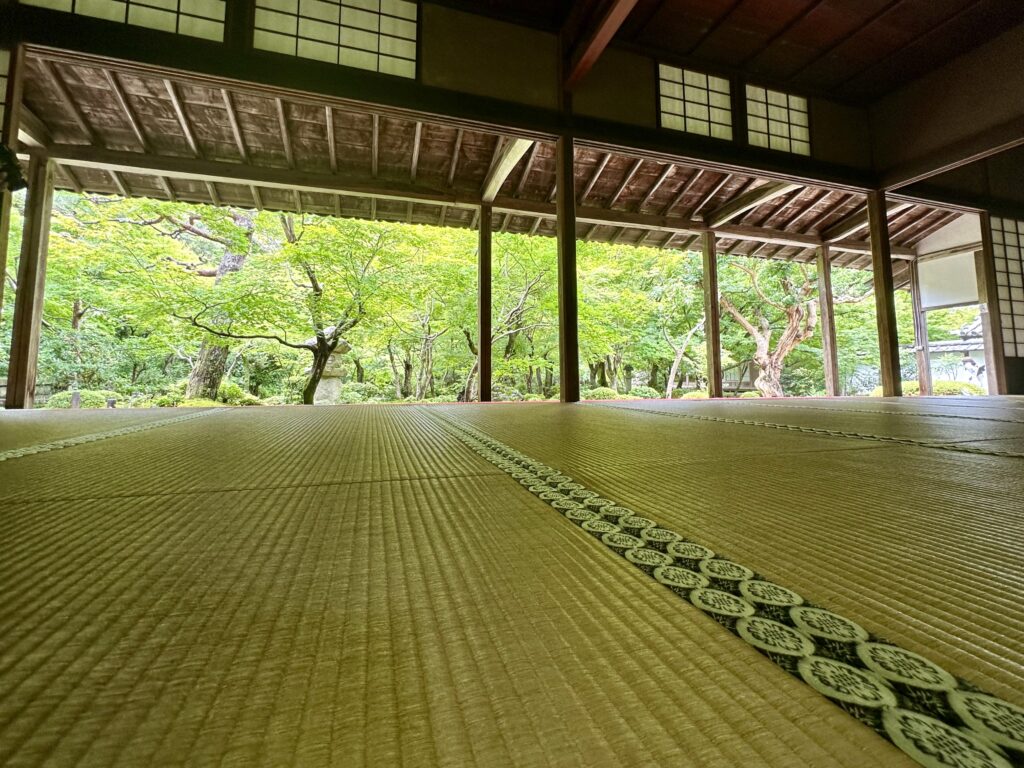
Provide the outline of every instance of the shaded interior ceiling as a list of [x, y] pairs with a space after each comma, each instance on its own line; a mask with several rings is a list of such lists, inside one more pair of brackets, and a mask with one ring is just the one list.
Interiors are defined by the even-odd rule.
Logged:
[[[746, 74], [751, 79], [763, 78], [767, 84], [787, 84], [799, 92], [826, 93], [835, 98], [863, 103], [872, 102], [1024, 21], [1024, 3], [1019, 0], [639, 0], [615, 38], [616, 43], [636, 46], [651, 54]], [[552, 29], [559, 29], [569, 16], [572, 3], [567, 0], [442, 0], [447, 4], [471, 11]]]
[[[86, 57], [33, 47], [27, 57], [23, 119], [48, 145], [57, 162], [56, 185], [77, 191], [446, 226], [475, 227], [485, 181], [510, 138], [478, 127], [447, 124], [398, 113], [374, 113], [343, 102]], [[697, 247], [705, 216], [772, 181], [744, 174], [717, 171], [580, 145], [575, 160], [580, 239], [673, 248]], [[732, 218], [719, 238], [719, 251], [807, 262], [815, 260], [817, 236], [864, 207], [863, 194], [795, 183], [783, 194], [759, 203]], [[496, 194], [493, 227], [498, 231], [554, 236], [555, 159], [553, 143], [538, 141], [521, 157]], [[889, 219], [897, 284], [903, 284], [914, 245], [959, 214], [929, 206], [902, 204], [891, 209]], [[833, 246], [835, 264], [863, 268], [870, 265], [864, 226]]]

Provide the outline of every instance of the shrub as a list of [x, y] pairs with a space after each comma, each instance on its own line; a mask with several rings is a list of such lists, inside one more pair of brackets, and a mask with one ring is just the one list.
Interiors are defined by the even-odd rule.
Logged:
[[685, 393], [680, 396], [680, 399], [685, 399], [689, 400], [698, 399], [709, 399], [708, 393], [704, 390], [693, 390]]
[[652, 387], [644, 386], [634, 386], [627, 395], [628, 397], [646, 399], [656, 399], [662, 397], [662, 393]]
[[524, 399], [522, 393], [516, 389], [511, 387], [499, 385], [495, 385], [492, 389], [492, 399], [495, 401], [504, 402], [521, 401]]
[[221, 407], [225, 404], [217, 401], [203, 398], [183, 399], [179, 404], [180, 407], [199, 407], [203, 408], [216, 407]]
[[368, 382], [353, 382], [346, 383], [341, 389], [341, 393], [350, 392], [360, 395], [364, 400], [372, 398], [380, 398], [383, 394], [380, 388], [375, 384]]
[[[984, 390], [978, 385], [970, 382], [943, 381], [932, 382], [932, 392], [934, 396], [980, 396], [985, 394]], [[902, 381], [902, 391], [904, 396], [920, 396], [920, 385], [918, 380]], [[881, 397], [883, 391], [881, 385], [870, 392], [871, 397]]]
[[533, 393], [529, 393], [523, 396], [523, 400], [532, 402], [535, 401], [541, 401], [545, 400], [544, 396], [540, 394]]
[[183, 394], [175, 392], [169, 392], [165, 394], [155, 397], [152, 404], [159, 407], [175, 407], [180, 405], [184, 399]]
[[[113, 399], [119, 403], [122, 399], [117, 392], [106, 390], [80, 390], [80, 407], [91, 409], [106, 408], [108, 399]], [[53, 409], [71, 407], [72, 390], [54, 393], [48, 400], [45, 407]]]
[[365, 402], [366, 398], [358, 391], [352, 390], [346, 388], [339, 391], [336, 400], [337, 404], [356, 404]]
[[235, 382], [231, 381], [223, 381], [218, 388], [217, 400], [224, 403], [235, 405], [240, 404], [240, 402], [247, 393], [243, 390], [241, 386]]
[[609, 387], [598, 387], [582, 393], [582, 399], [587, 400], [607, 400], [618, 399], [619, 396], [617, 391]]
[[739, 395], [740, 398], [760, 398], [762, 394], [758, 391], [754, 390], [744, 392]]

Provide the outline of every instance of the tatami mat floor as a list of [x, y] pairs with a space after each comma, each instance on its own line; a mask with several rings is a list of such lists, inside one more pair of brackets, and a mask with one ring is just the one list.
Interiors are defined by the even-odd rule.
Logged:
[[[1024, 400], [966, 400], [616, 403], [213, 409], [180, 421], [181, 411], [0, 413], [0, 765], [596, 766], [913, 766], [911, 757], [592, 537], [472, 447], [479, 433], [572, 477], [574, 481], [862, 625], [869, 632], [937, 662], [964, 683], [1024, 707], [1024, 456]], [[1016, 766], [1024, 753], [1003, 747], [998, 757]]]

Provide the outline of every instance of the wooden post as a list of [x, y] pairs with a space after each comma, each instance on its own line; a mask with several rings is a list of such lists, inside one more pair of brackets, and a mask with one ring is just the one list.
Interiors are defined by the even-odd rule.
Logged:
[[22, 244], [17, 281], [18, 288], [14, 304], [13, 326], [5, 405], [8, 409], [33, 407], [38, 353], [44, 294], [44, 286], [53, 189], [53, 163], [46, 156], [33, 154], [30, 162]]
[[916, 359], [918, 370], [918, 378], [921, 396], [930, 396], [932, 392], [932, 382], [926, 311], [923, 308], [920, 290], [918, 264], [917, 260], [910, 262], [910, 286], [914, 324], [914, 332]]
[[894, 296], [894, 289], [885, 195], [883, 191], [870, 191], [867, 195], [867, 205], [870, 233], [872, 265], [879, 345], [881, 382], [883, 397], [902, 396], [902, 392]]
[[559, 324], [560, 382], [560, 398], [563, 403], [578, 402], [580, 397], [579, 374], [577, 279], [576, 268], [576, 215], [574, 165], [574, 140], [570, 137], [559, 138], [556, 145], [557, 227]]
[[[0, 142], [15, 151], [18, 146], [18, 127], [21, 101], [24, 66], [24, 50], [19, 48], [12, 51], [0, 50], [0, 66], [6, 69], [6, 88], [0, 95], [3, 106], [0, 124]], [[3, 185], [0, 189], [0, 316], [3, 312], [4, 304], [5, 275], [7, 269], [10, 225], [12, 205], [12, 195]]]
[[719, 398], [723, 396], [720, 338], [720, 309], [718, 285], [718, 265], [715, 232], [707, 229], [703, 234], [702, 240], [703, 250], [703, 278], [705, 313], [705, 329], [708, 385], [708, 397]]
[[484, 402], [492, 401], [492, 347], [491, 343], [492, 329], [492, 210], [490, 205], [482, 205], [480, 209], [479, 225], [478, 272], [478, 360], [479, 401]]
[[986, 211], [979, 214], [982, 236], [982, 250], [975, 252], [975, 263], [978, 291], [980, 315], [982, 322], [988, 392], [991, 395], [1007, 393], [1002, 327], [996, 281], [990, 217]]
[[833, 293], [832, 288], [830, 247], [822, 244], [817, 250], [817, 271], [819, 302], [819, 311], [822, 339], [822, 354], [827, 396], [837, 396], [841, 395], [834, 313]]

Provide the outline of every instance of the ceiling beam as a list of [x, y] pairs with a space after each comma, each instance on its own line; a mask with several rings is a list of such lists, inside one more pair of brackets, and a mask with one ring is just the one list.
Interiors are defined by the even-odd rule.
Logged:
[[[592, 191], [602, 173], [607, 166], [611, 158], [611, 153], [605, 153], [599, 161], [595, 170], [582, 191], [578, 199], [578, 204], [582, 205]], [[553, 199], [553, 195], [548, 199]]]
[[637, 211], [642, 211], [644, 207], [648, 204], [654, 195], [662, 185], [675, 170], [674, 164], [666, 164], [662, 171], [654, 183], [647, 192], [636, 208]]
[[[821, 234], [822, 239], [828, 242], [847, 238], [856, 232], [868, 226], [868, 215], [866, 205], [855, 210], [825, 230]], [[887, 206], [888, 216], [893, 216], [911, 207], [910, 203], [894, 203]]]
[[379, 114], [372, 115], [371, 128], [371, 177], [377, 178], [379, 167], [379, 153], [380, 121]]
[[281, 98], [276, 98], [275, 104], [281, 135], [281, 139], [287, 164], [290, 169], [295, 167], [293, 148], [284, 103]]
[[211, 200], [212, 204], [218, 207], [222, 205], [219, 195], [213, 182], [208, 181], [204, 182]]
[[337, 152], [335, 140], [335, 130], [333, 112], [332, 106], [325, 106], [326, 139], [328, 144], [330, 169], [333, 173], [337, 173], [338, 168], [337, 161]]
[[98, 143], [96, 134], [68, 90], [53, 62], [43, 59], [40, 64], [48, 79], [55, 90], [62, 105], [71, 115], [74, 121], [92, 144]]
[[528, 154], [526, 162], [516, 187], [514, 194], [515, 197], [520, 197], [525, 188], [526, 181], [527, 181], [540, 146], [540, 142], [533, 142]]
[[248, 153], [241, 130], [239, 121], [230, 95], [226, 89], [221, 89], [222, 96], [232, 132], [242, 163], [249, 163]]
[[29, 109], [26, 104], [22, 103], [19, 113], [18, 124], [19, 141], [30, 146], [41, 147], [47, 147], [54, 142], [47, 126]]
[[662, 211], [662, 215], [667, 215], [682, 201], [685, 196], [700, 179], [704, 173], [704, 169], [698, 169], [679, 189], [673, 198]]
[[459, 155], [463, 139], [464, 132], [462, 128], [457, 129], [448, 173], [447, 186], [452, 187], [458, 163]]
[[726, 184], [732, 178], [730, 174], [726, 173], [716, 184], [711, 187], [707, 193], [699, 200], [697, 204], [692, 210], [688, 212], [687, 217], [691, 217], [697, 215], [714, 197]]
[[416, 182], [420, 153], [423, 125], [421, 121], [415, 121], [414, 133], [412, 143], [412, 154], [410, 168], [410, 182], [415, 185]]
[[592, 68], [639, 0], [607, 0], [603, 8], [574, 38], [569, 44], [566, 58], [567, 64], [564, 86], [566, 90], [573, 90]]
[[[201, 157], [201, 153], [191, 123], [186, 114], [182, 103], [178, 95], [174, 84], [168, 79], [164, 79], [163, 82], [170, 99], [172, 107], [181, 128], [194, 157]], [[225, 91], [225, 104], [227, 109], [228, 102]], [[232, 126], [234, 129], [234, 122]]]
[[801, 184], [781, 182], [770, 182], [739, 195], [705, 216], [705, 221], [708, 226], [714, 228], [726, 223], [764, 203], [802, 188]]
[[150, 152], [150, 146], [137, 115], [129, 102], [116, 74], [108, 69], [103, 70], [107, 82], [119, 106], [126, 117], [140, 147], [143, 152]]
[[637, 159], [629, 169], [609, 200], [606, 206], [612, 207], [625, 190], [628, 185], [637, 174], [643, 163], [643, 159]]
[[496, 197], [502, 186], [515, 167], [530, 148], [536, 143], [531, 139], [512, 138], [504, 142], [498, 151], [482, 187], [481, 194], [482, 201], [486, 203], [492, 202]]

